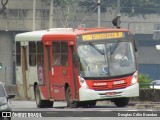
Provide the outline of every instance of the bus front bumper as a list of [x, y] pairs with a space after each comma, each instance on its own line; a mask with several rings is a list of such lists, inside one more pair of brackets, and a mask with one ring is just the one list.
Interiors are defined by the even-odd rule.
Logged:
[[81, 87], [79, 90], [79, 101], [83, 101], [98, 100], [105, 100], [114, 98], [127, 97], [134, 97], [139, 96], [139, 83], [137, 83], [133, 85], [123, 89], [111, 90], [101, 91], [97, 91], [89, 89], [83, 88]]

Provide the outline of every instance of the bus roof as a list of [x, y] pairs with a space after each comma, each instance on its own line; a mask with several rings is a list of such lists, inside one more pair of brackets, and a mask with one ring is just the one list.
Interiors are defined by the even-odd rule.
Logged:
[[74, 30], [71, 28], [53, 28], [51, 29], [46, 30], [34, 31], [28, 32], [17, 34], [15, 37], [15, 41], [41, 41], [41, 40], [43, 36], [44, 35], [51, 34], [55, 34], [61, 32], [62, 34], [63, 31], [66, 32], [73, 30], [72, 31]]
[[66, 28], [53, 28], [46, 30], [34, 31], [22, 33], [16, 35], [15, 37], [15, 41], [25, 41], [23, 42], [32, 41], [41, 41], [43, 36], [50, 35], [48, 36], [54, 35], [52, 36], [57, 35], [70, 35], [74, 36], [82, 34], [86, 34], [94, 32], [106, 32], [121, 31], [125, 31], [125, 32], [129, 30], [125, 29], [115, 29], [99, 28], [84, 28], [80, 29]]

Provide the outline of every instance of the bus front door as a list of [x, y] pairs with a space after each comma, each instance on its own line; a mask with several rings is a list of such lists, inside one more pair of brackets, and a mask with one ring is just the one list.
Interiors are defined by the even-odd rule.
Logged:
[[47, 92], [43, 93], [44, 95], [45, 93], [46, 99], [52, 99], [53, 94], [52, 96], [51, 92], [52, 94], [52, 90], [50, 85], [51, 81], [50, 83], [51, 69], [51, 45], [48, 45], [44, 46], [44, 77], [45, 85], [46, 86], [45, 89], [46, 87], [45, 91]]
[[51, 69], [50, 86], [51, 84], [52, 94], [51, 92], [52, 97], [56, 100], [64, 100], [66, 99], [65, 94], [65, 88], [64, 88], [66, 83], [68, 82], [66, 81], [69, 81], [70, 72], [68, 71], [70, 71], [68, 60], [69, 59], [68, 54], [68, 43], [66, 42], [60, 41], [58, 42], [54, 41], [56, 42], [52, 42], [52, 54], [50, 55], [52, 55], [51, 59], [52, 57], [51, 65], [52, 63]]
[[28, 74], [28, 55], [27, 57], [28, 53], [28, 43], [26, 42], [22, 42], [21, 45], [21, 49], [22, 53], [21, 51], [22, 66], [22, 79], [23, 81], [22, 82], [23, 86], [24, 98], [29, 99], [29, 90], [28, 92], [29, 88], [29, 83], [27, 82], [28, 80], [28, 76], [27, 78]]

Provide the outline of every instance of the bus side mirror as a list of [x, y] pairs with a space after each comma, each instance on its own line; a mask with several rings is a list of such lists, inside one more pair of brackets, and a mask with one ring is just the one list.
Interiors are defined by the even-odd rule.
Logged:
[[10, 99], [15, 98], [15, 94], [9, 94], [7, 98]]
[[0, 70], [1, 70], [3, 65], [2, 64], [1, 62], [0, 64]]
[[72, 59], [73, 63], [76, 63], [76, 56], [75, 51], [72, 56]]
[[80, 61], [79, 56], [74, 52], [72, 55], [72, 59], [73, 63], [76, 63], [78, 59], [78, 61]]
[[112, 24], [119, 29], [120, 27], [120, 22], [121, 24], [120, 18], [121, 16], [120, 15], [116, 15], [118, 16], [112, 20]]
[[133, 40], [133, 43], [135, 52], [139, 51], [137, 50], [137, 46], [135, 40]]

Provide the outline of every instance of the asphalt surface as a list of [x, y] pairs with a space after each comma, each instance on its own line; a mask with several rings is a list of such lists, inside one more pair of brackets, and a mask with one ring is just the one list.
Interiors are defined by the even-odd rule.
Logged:
[[[13, 110], [14, 114], [14, 118], [13, 116], [12, 120], [38, 120], [64, 120], [70, 120], [74, 119], [79, 120], [104, 120], [108, 119], [112, 120], [119, 120], [127, 118], [127, 120], [132, 120], [136, 118], [136, 120], [142, 120], [142, 118], [146, 120], [150, 117], [150, 119], [155, 120], [160, 117], [160, 103], [152, 102], [130, 102], [128, 106], [121, 108], [117, 108], [113, 103], [106, 101], [98, 102], [96, 106], [94, 108], [90, 107], [86, 108], [67, 108], [66, 105], [67, 105], [66, 102], [55, 102], [52, 108], [37, 108], [35, 101], [17, 100], [12, 100], [11, 103]], [[154, 116], [144, 116], [147, 114], [151, 114]], [[28, 117], [30, 118], [25, 118]]]

